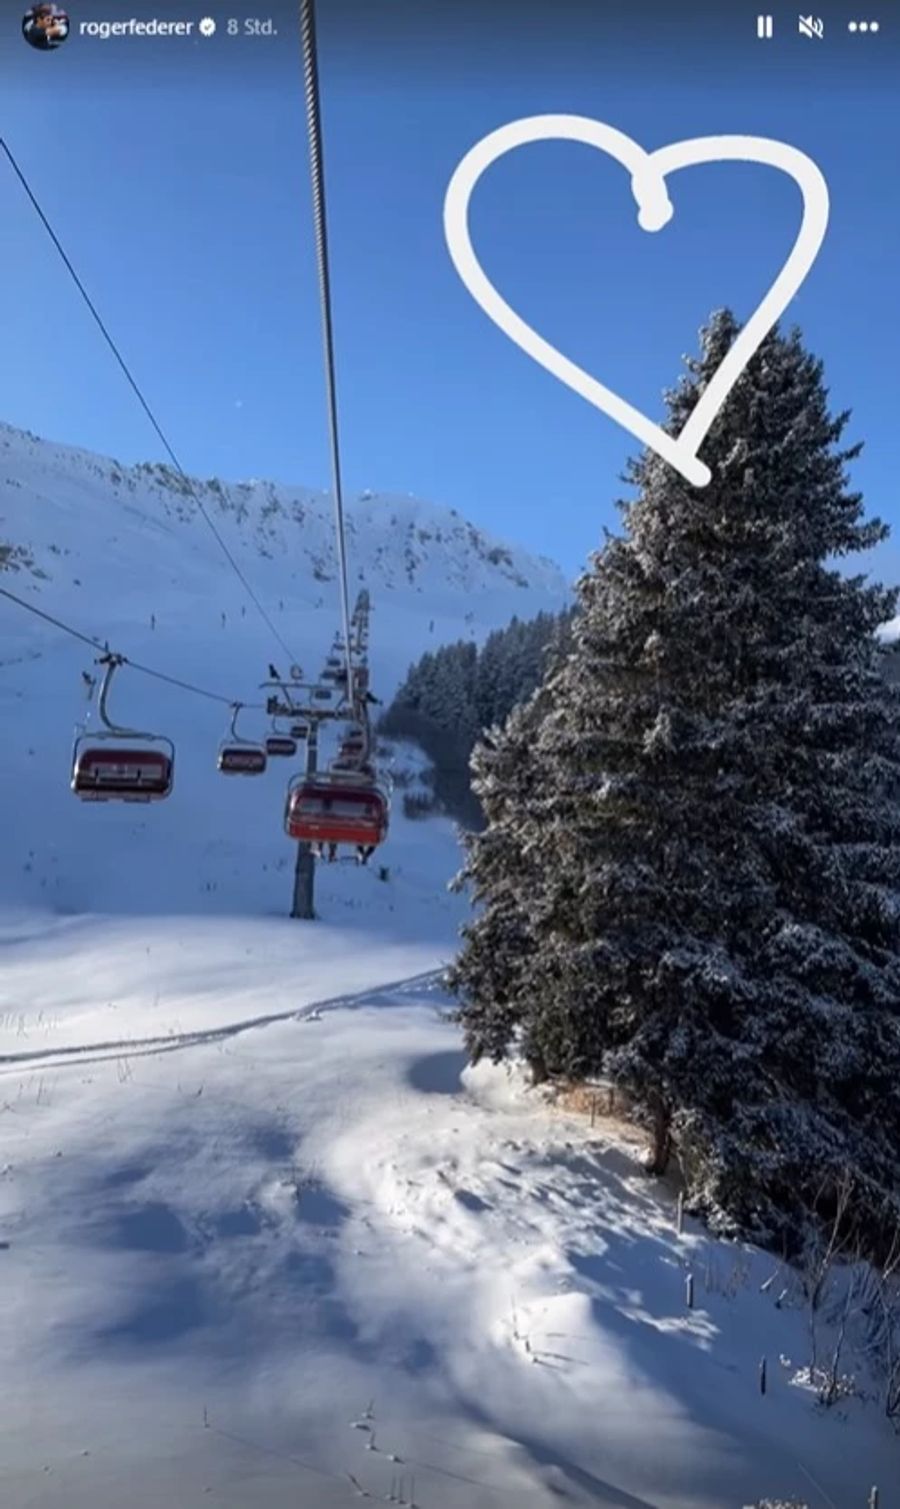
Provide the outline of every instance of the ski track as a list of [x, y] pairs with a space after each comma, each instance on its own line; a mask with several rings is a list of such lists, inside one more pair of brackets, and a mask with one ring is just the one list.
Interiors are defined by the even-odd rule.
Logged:
[[137, 1039], [125, 1039], [51, 1049], [31, 1050], [16, 1054], [0, 1054], [0, 1075], [15, 1075], [30, 1064], [39, 1064], [42, 1069], [54, 1069], [106, 1061], [122, 1056], [133, 1057], [152, 1056], [210, 1044], [282, 1022], [306, 1020], [319, 1012], [356, 1009], [391, 1003], [390, 998], [410, 992], [427, 991], [439, 986], [443, 970], [429, 970], [379, 987], [367, 988], [314, 1002], [300, 1009], [269, 1014], [218, 1027], [183, 1033]]

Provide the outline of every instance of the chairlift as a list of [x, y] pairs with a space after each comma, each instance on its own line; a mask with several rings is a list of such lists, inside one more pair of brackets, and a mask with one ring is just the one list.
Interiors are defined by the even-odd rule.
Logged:
[[365, 755], [367, 748], [367, 741], [361, 736], [348, 736], [341, 740], [339, 747], [339, 754], [341, 758], [358, 759]]
[[266, 737], [265, 750], [268, 757], [294, 757], [297, 752], [297, 742], [293, 736], [281, 734], [276, 732]]
[[300, 722], [291, 725], [290, 732], [292, 738], [299, 741], [303, 741], [307, 739], [309, 735], [309, 728], [308, 724]]
[[371, 784], [375, 779], [375, 769], [369, 762], [360, 762], [359, 757], [348, 757], [342, 751], [336, 760], [332, 761], [329, 766], [329, 772], [335, 776], [341, 783], [345, 783], [349, 780], [355, 780], [362, 784]]
[[164, 737], [122, 728], [111, 722], [107, 710], [108, 696], [115, 670], [125, 661], [121, 655], [107, 655], [98, 662], [107, 666], [99, 697], [98, 714], [104, 726], [103, 730], [77, 737], [73, 752], [70, 788], [81, 799], [87, 801], [121, 800], [131, 802], [147, 802], [167, 798], [173, 789], [175, 748], [172, 741]]
[[387, 795], [372, 781], [368, 781], [357, 772], [345, 782], [333, 779], [330, 775], [297, 776], [289, 783], [285, 811], [285, 830], [290, 838], [303, 842], [332, 844], [350, 844], [367, 848], [384, 842], [388, 830], [389, 808]]
[[257, 775], [266, 772], [268, 759], [267, 746], [242, 739], [236, 728], [238, 715], [243, 704], [235, 703], [232, 707], [232, 717], [229, 735], [219, 748], [217, 766], [220, 773], [239, 775]]
[[297, 743], [292, 734], [286, 733], [278, 727], [277, 716], [272, 717], [272, 729], [265, 741], [265, 750], [268, 757], [294, 757], [297, 752]]

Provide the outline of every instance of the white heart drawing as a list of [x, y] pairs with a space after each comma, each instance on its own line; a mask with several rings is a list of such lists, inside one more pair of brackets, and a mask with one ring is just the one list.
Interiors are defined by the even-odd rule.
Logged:
[[[829, 199], [826, 181], [816, 164], [798, 149], [771, 139], [738, 135], [698, 138], [674, 143], [649, 153], [618, 129], [590, 118], [564, 114], [548, 114], [519, 119], [488, 134], [465, 155], [452, 175], [444, 201], [444, 230], [449, 252], [460, 278], [477, 303], [512, 341], [570, 388], [620, 424], [679, 471], [692, 485], [705, 486], [712, 478], [708, 468], [696, 455], [716, 416], [746, 366], [801, 285], [817, 257], [828, 225]], [[513, 149], [532, 142], [561, 139], [592, 145], [618, 161], [629, 171], [640, 226], [649, 232], [661, 230], [675, 213], [666, 188], [666, 176], [682, 168], [719, 161], [748, 161], [771, 166], [789, 175], [801, 188], [804, 216], [793, 248], [771, 287], [732, 345], [678, 436], [674, 437], [553, 347], [519, 316], [487, 278], [474, 251], [468, 229], [468, 207], [473, 190], [488, 166]]]

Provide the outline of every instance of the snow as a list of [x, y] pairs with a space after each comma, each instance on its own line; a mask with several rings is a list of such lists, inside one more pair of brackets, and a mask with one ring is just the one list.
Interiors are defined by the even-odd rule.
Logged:
[[[0, 869], [0, 901], [48, 904], [59, 911], [283, 913], [294, 849], [281, 831], [281, 809], [289, 762], [275, 762], [258, 782], [214, 777], [215, 752], [231, 721], [226, 707], [124, 669], [110, 699], [113, 715], [129, 726], [159, 729], [177, 742], [176, 791], [159, 807], [80, 807], [66, 785], [74, 726], [87, 712], [81, 672], [94, 672], [92, 651], [0, 600], [0, 719], [4, 732], [4, 767], [23, 795], [5, 814]], [[136, 661], [234, 700], [260, 704], [270, 660], [286, 675], [288, 661], [246, 596], [180, 479], [61, 447], [0, 425], [0, 538], [25, 552], [29, 563], [0, 573], [0, 585]], [[426, 648], [460, 638], [480, 640], [513, 617], [561, 607], [569, 594], [559, 569], [481, 534], [445, 508], [374, 493], [349, 507], [351, 595], [364, 583], [372, 591], [371, 658], [373, 692], [388, 703], [412, 661]], [[325, 495], [258, 482], [211, 489], [197, 483], [205, 507], [298, 662], [313, 676], [323, 664], [340, 620], [335, 580], [317, 580], [320, 565], [334, 573], [331, 504]], [[416, 905], [418, 852], [430, 837], [412, 832], [401, 855], [391, 848], [402, 904]], [[331, 890], [345, 910], [360, 889], [343, 874], [323, 886], [323, 909]], [[241, 730], [267, 732], [265, 715], [244, 712]], [[125, 866], [121, 857], [137, 845], [141, 863]]]
[[[801, 1377], [808, 1360], [807, 1321], [791, 1279], [770, 1256], [676, 1227], [673, 1191], [643, 1177], [634, 1135], [602, 1115], [594, 1126], [527, 1087], [519, 1066], [467, 1068], [441, 981], [466, 904], [445, 890], [460, 861], [452, 823], [405, 821], [398, 802], [383, 860], [390, 870], [319, 867], [317, 923], [288, 920], [292, 848], [279, 829], [285, 773], [245, 782], [218, 781], [212, 765], [226, 710], [135, 674], [121, 688], [120, 715], [166, 728], [179, 744], [176, 794], [155, 808], [81, 807], [66, 789], [69, 738], [90, 653], [1, 603], [0, 704], [6, 792], [0, 872], [0, 1350], [5, 1408], [0, 1426], [1, 1500], [17, 1509], [349, 1506], [360, 1494], [437, 1509], [588, 1505], [609, 1509], [737, 1509], [766, 1495], [852, 1509], [879, 1483], [882, 1509], [892, 1509], [898, 1446], [875, 1406], [852, 1397], [824, 1413]], [[274, 650], [217, 558], [215, 543], [164, 488], [122, 486], [135, 513], [112, 513], [108, 463], [3, 430], [0, 466], [22, 482], [2, 492], [0, 537], [27, 548], [47, 582], [21, 566], [1, 583], [163, 671], [251, 694]], [[523, 589], [468, 536], [422, 544], [424, 593], [408, 580], [391, 515], [431, 531], [436, 515], [424, 505], [372, 496], [356, 514], [373, 596], [373, 686], [387, 697], [420, 650], [562, 602], [562, 580], [510, 549]], [[316, 583], [310, 556], [291, 588], [287, 524], [265, 558], [256, 551], [268, 484], [258, 483], [245, 521], [224, 515], [229, 539], [269, 606], [283, 594], [285, 636], [323, 658], [334, 630], [333, 585]], [[421, 767], [413, 752], [396, 745], [392, 760]], [[768, 1392], [757, 1388], [761, 1356], [768, 1358]]]
[[[709, 1509], [777, 1491], [809, 1492], [811, 1475], [839, 1505], [861, 1502], [871, 1479], [890, 1484], [895, 1442], [855, 1401], [843, 1420], [823, 1419], [777, 1358], [804, 1355], [804, 1311], [777, 1307], [773, 1259], [675, 1228], [671, 1194], [647, 1182], [617, 1129], [550, 1110], [513, 1071], [466, 1068], [436, 973], [439, 950], [384, 933], [313, 927], [273, 918], [69, 919], [21, 913], [3, 926], [0, 1205], [3, 1275], [0, 1340], [8, 1382], [2, 1431], [7, 1503], [114, 1506], [126, 1480], [130, 1503], [345, 1504], [354, 1496], [348, 1474], [380, 1497], [402, 1476], [421, 1505], [551, 1504], [561, 1492], [573, 1503]], [[760, 1355], [769, 1357], [769, 1394], [757, 1393]], [[686, 1268], [696, 1275], [695, 1309], [685, 1308]], [[373, 1400], [369, 1431], [352, 1427]]]

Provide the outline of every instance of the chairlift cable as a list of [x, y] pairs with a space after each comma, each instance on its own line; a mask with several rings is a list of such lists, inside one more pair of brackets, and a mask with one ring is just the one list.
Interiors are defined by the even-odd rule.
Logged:
[[167, 437], [68, 255], [63, 245], [36, 197], [25, 174], [4, 137], [0, 134], [0, 145], [95, 322], [174, 467], [186, 485], [201, 514], [257, 611], [282, 649], [294, 663], [297, 659], [279, 632], [208, 512], [191, 479], [184, 470]]
[[[228, 705], [233, 705], [234, 699], [215, 693], [132, 660], [128, 657], [124, 657], [124, 664], [135, 670], [186, 691]], [[249, 710], [265, 711], [265, 705], [261, 703], [241, 703], [241, 706]]]
[[[5, 588], [0, 587], [0, 594], [15, 604], [54, 626], [68, 635], [105, 655], [109, 654], [108, 645], [68, 625], [59, 619], [14, 594]], [[236, 700], [208, 690], [135, 661], [126, 656], [120, 656], [121, 662], [132, 669], [191, 693], [216, 701], [228, 706], [233, 706]], [[247, 704], [240, 704], [252, 710], [265, 710], [263, 704]]]
[[304, 67], [315, 241], [319, 283], [331, 462], [334, 498], [336, 539], [348, 696], [352, 701], [354, 688], [351, 650], [349, 592], [335, 369], [331, 290], [330, 281], [320, 99], [314, 0], [300, 0], [300, 18]]
[[19, 606], [39, 617], [50, 624], [95, 649], [105, 652], [108, 647], [92, 637], [72, 628], [53, 616], [20, 598], [5, 588], [0, 587], [0, 594]]

